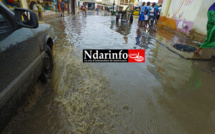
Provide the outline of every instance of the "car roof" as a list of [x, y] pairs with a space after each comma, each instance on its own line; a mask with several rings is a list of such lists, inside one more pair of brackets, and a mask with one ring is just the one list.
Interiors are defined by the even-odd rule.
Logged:
[[13, 12], [1, 2], [0, 3], [0, 7], [4, 8], [4, 10], [5, 10], [12, 15], [14, 15], [14, 12]]

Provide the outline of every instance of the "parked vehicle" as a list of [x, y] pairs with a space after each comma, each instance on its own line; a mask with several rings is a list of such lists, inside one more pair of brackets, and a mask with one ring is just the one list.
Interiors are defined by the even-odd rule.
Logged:
[[14, 12], [13, 12], [0, 2], [0, 133], [4, 127], [10, 119], [12, 115], [16, 114], [16, 111], [23, 99], [23, 97], [29, 90], [33, 84], [38, 78], [44, 82], [46, 82], [52, 70], [53, 65], [52, 54], [52, 47], [55, 42], [54, 30], [50, 25], [42, 23], [38, 24], [38, 20], [36, 14], [32, 11], [26, 9], [18, 8], [14, 9]]
[[140, 15], [140, 11], [139, 7], [134, 7], [133, 15], [138, 15], [139, 16]]

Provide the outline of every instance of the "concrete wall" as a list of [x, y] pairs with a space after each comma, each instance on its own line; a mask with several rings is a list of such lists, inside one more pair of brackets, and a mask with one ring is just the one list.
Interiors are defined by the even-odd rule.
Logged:
[[171, 0], [164, 0], [163, 5], [162, 3], [162, 7], [161, 16], [163, 16], [167, 17], [171, 3]]
[[166, 26], [174, 30], [177, 30], [184, 33], [188, 34], [192, 31], [191, 30], [198, 33], [206, 35], [207, 12], [212, 3], [215, 1], [213, 0], [164, 0], [162, 8], [161, 19], [160, 17], [159, 23], [158, 25], [162, 26]]
[[193, 27], [192, 31], [196, 32], [200, 34], [207, 35], [207, 31], [206, 27], [208, 19], [207, 17], [207, 13], [209, 8], [215, 1], [213, 0], [203, 0], [199, 10], [196, 16]]

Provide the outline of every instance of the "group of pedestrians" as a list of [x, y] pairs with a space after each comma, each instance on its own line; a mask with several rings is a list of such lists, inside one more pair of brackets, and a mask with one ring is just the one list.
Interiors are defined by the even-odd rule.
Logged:
[[156, 4], [157, 3], [152, 3], [152, 6], [150, 2], [146, 2], [148, 3], [146, 5], [144, 1], [140, 7], [139, 5], [140, 11], [139, 21], [142, 27], [144, 21], [144, 25], [147, 29], [148, 24], [149, 26], [153, 26], [154, 23], [157, 23], [158, 20], [160, 15], [161, 9], [162, 6], [160, 4], [159, 8]]

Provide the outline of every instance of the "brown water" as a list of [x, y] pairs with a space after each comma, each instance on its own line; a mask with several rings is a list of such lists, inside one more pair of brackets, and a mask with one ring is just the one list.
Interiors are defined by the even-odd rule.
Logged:
[[[8, 125], [4, 133], [14, 133], [18, 134], [31, 133], [45, 133], [96, 133], [103, 134], [108, 133], [157, 134], [183, 134], [211, 134], [215, 133], [215, 87], [214, 63], [210, 61], [197, 61], [187, 60], [169, 50], [139, 30], [137, 24], [137, 19], [134, 19], [134, 24], [118, 23], [115, 22], [115, 18], [106, 13], [99, 13], [89, 12], [86, 18], [80, 15], [48, 20], [47, 22], [53, 25], [58, 38], [54, 53], [54, 68], [51, 81], [46, 85], [39, 84], [35, 85], [35, 92], [31, 95], [26, 103], [20, 108], [17, 116]], [[125, 63], [96, 63], [92, 64], [82, 63], [82, 49], [146, 49], [146, 62], [133, 64]], [[155, 31], [147, 31], [157, 37]]]

